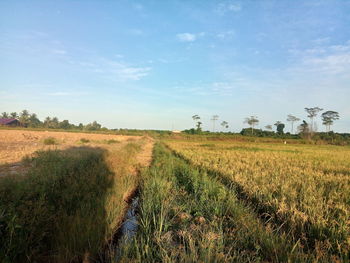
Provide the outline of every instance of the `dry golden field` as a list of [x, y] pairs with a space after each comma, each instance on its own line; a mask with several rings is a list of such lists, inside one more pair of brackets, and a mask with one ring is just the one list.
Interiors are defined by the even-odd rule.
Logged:
[[226, 184], [235, 186], [242, 198], [253, 204], [258, 210], [275, 219], [277, 224], [284, 228], [293, 238], [297, 242], [302, 242], [304, 246], [316, 249], [320, 255], [331, 253], [346, 256], [350, 248], [350, 147], [325, 145], [321, 146], [311, 145], [288, 145], [273, 143], [227, 142], [208, 141], [204, 142], [170, 141], [166, 144], [181, 156], [197, 167], [202, 167], [222, 178]]
[[[0, 130], [0, 176], [6, 174], [18, 174], [24, 172], [25, 168], [21, 163], [22, 158], [26, 156], [31, 156], [35, 151], [42, 150], [58, 149], [61, 150], [76, 146], [102, 147], [103, 148], [116, 150], [122, 148], [127, 142], [140, 140], [142, 136], [129, 136], [102, 134], [82, 133], [64, 132], [42, 131], [10, 130]], [[44, 140], [48, 138], [54, 138], [56, 144], [50, 145], [46, 145]], [[141, 152], [141, 156], [145, 154]], [[144, 147], [150, 147], [149, 145]]]

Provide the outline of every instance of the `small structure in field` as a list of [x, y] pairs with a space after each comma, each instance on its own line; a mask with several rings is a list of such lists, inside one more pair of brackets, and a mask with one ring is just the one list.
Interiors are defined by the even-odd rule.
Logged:
[[17, 119], [13, 118], [0, 118], [0, 126], [7, 126], [14, 127], [21, 126], [21, 124]]
[[181, 133], [181, 131], [177, 130], [173, 130], [172, 133], [176, 133], [177, 134]]

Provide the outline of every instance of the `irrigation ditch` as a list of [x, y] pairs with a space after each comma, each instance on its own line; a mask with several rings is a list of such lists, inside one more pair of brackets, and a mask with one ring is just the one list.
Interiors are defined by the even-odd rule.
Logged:
[[[128, 204], [126, 209], [125, 215], [122, 222], [120, 226], [113, 235], [107, 242], [99, 259], [97, 262], [102, 263], [115, 263], [119, 262], [123, 247], [125, 245], [130, 242], [137, 232], [139, 223], [138, 220], [138, 215], [140, 203], [140, 197], [139, 199], [140, 189], [139, 185], [124, 201]], [[92, 262], [86, 254], [83, 263], [90, 263]]]

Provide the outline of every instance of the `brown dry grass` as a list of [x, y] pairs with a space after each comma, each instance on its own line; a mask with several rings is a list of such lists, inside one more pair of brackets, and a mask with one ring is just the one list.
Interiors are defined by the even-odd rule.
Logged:
[[[13, 174], [22, 174], [26, 169], [21, 161], [26, 156], [30, 156], [35, 152], [39, 150], [43, 150], [58, 149], [62, 150], [74, 146], [82, 145], [81, 139], [86, 139], [90, 141], [83, 144], [93, 147], [101, 147], [111, 151], [115, 151], [121, 148], [130, 141], [137, 141], [143, 138], [140, 136], [128, 136], [104, 134], [80, 133], [63, 132], [19, 130], [0, 130], [0, 175]], [[141, 151], [140, 156], [138, 160], [142, 166], [146, 165], [150, 162], [153, 142], [152, 140], [148, 138], [143, 146], [144, 151]], [[58, 143], [54, 145], [45, 145], [44, 140], [50, 137], [54, 138]], [[116, 143], [107, 144], [108, 140], [114, 140], [118, 142]]]

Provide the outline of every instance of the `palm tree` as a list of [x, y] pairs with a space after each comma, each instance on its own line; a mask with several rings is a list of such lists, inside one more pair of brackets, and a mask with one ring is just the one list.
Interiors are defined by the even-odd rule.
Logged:
[[9, 119], [9, 116], [7, 112], [3, 112], [1, 116], [1, 118], [7, 119], [8, 117]]
[[17, 112], [13, 112], [11, 113], [10, 114], [11, 118], [17, 119], [18, 117], [18, 116]]

